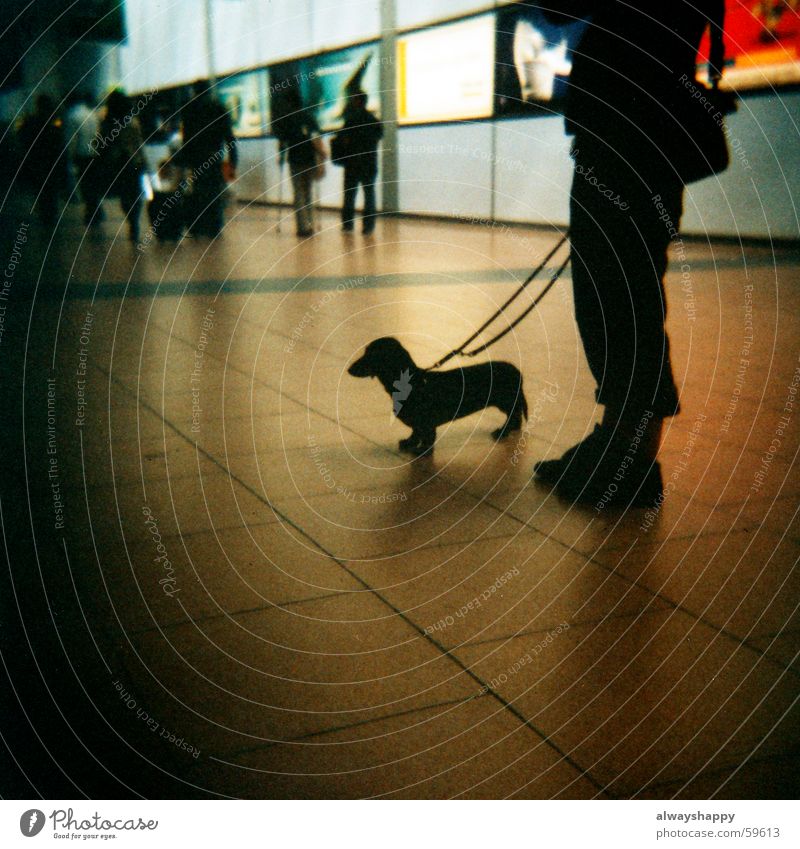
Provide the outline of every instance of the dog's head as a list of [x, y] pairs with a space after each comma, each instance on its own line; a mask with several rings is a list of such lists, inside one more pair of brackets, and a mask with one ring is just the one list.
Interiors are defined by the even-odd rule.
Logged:
[[398, 340], [392, 337], [383, 337], [373, 341], [367, 345], [363, 355], [350, 366], [348, 370], [349, 374], [356, 377], [370, 377], [397, 376], [405, 369], [416, 369], [411, 356]]

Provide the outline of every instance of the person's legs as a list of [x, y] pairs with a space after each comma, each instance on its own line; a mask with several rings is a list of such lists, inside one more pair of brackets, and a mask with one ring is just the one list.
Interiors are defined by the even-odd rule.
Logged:
[[[571, 198], [570, 227], [576, 318], [590, 369], [597, 383], [597, 402], [611, 409], [618, 419], [635, 418], [646, 408], [661, 417], [675, 415], [679, 406], [670, 363], [669, 343], [664, 326], [666, 311], [663, 283], [671, 230], [658, 204], [664, 206], [677, 233], [682, 195], [680, 185], [663, 188], [658, 202], [636, 174], [616, 160], [578, 161]], [[585, 179], [589, 168], [596, 181]]]
[[220, 164], [216, 163], [202, 171], [199, 166], [195, 170], [198, 175], [192, 189], [195, 218], [190, 224], [190, 231], [213, 239], [221, 232], [224, 222], [222, 193], [224, 188], [224, 181]]
[[87, 226], [101, 223], [104, 218], [98, 183], [97, 170], [99, 166], [99, 160], [92, 157], [80, 157], [75, 159], [78, 171], [79, 189], [84, 205], [84, 222]]
[[313, 232], [313, 219], [311, 186], [312, 180], [310, 173], [304, 170], [291, 173], [294, 193], [294, 203], [297, 231], [297, 236], [310, 236]]
[[353, 227], [353, 221], [355, 214], [355, 209], [358, 186], [358, 179], [352, 168], [344, 168], [344, 198], [342, 210], [342, 228], [346, 231], [352, 231]]
[[366, 236], [373, 232], [375, 225], [376, 207], [375, 174], [367, 177], [363, 180], [364, 199], [363, 222], [363, 231]]
[[625, 461], [627, 484], [614, 486], [624, 499], [647, 478], [647, 501], [661, 478], [653, 472], [664, 417], [673, 416], [679, 408], [670, 362], [669, 344], [664, 327], [666, 311], [663, 284], [669, 240], [677, 231], [681, 210], [682, 186], [671, 183], [655, 193], [620, 159], [601, 149], [588, 156], [585, 149], [577, 161], [571, 198], [570, 227], [576, 319], [590, 369], [597, 383], [596, 400], [606, 408], [602, 426], [558, 460], [536, 464], [537, 476], [569, 495], [580, 493], [591, 499], [607, 484], [606, 478], [616, 475], [623, 456], [636, 457], [638, 471], [627, 470], [634, 460]]
[[303, 208], [305, 224], [304, 231], [306, 235], [312, 235], [314, 231], [314, 208], [313, 185], [313, 177], [311, 171], [307, 170], [303, 176], [305, 202]]
[[41, 221], [46, 227], [51, 228], [55, 227], [58, 217], [59, 207], [58, 194], [53, 185], [48, 182], [43, 187], [36, 202]]
[[120, 186], [120, 204], [128, 223], [130, 241], [138, 241], [140, 230], [140, 219], [142, 207], [143, 196], [141, 191], [140, 176], [138, 172], [134, 172], [124, 178]]

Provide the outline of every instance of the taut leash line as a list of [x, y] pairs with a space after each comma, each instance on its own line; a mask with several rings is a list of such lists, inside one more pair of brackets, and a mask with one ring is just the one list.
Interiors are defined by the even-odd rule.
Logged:
[[526, 310], [506, 328], [486, 343], [468, 352], [464, 350], [509, 307], [539, 274], [556, 253], [568, 241], [568, 232], [557, 243], [514, 293], [461, 345], [447, 354], [433, 365], [429, 369], [437, 369], [454, 357], [460, 355], [468, 357], [473, 357], [489, 348], [517, 326], [539, 303], [560, 277], [571, 259], [569, 254], [552, 276], [546, 287]]
[[546, 286], [529, 307], [520, 314], [510, 325], [484, 344], [470, 351], [461, 351], [460, 354], [465, 357], [473, 357], [489, 348], [513, 330], [531, 311], [537, 307], [540, 302], [558, 280], [571, 260], [569, 254], [552, 275], [550, 280]]

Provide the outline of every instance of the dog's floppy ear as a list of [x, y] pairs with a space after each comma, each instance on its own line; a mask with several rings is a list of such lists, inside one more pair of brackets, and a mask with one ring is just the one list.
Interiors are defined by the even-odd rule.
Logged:
[[405, 367], [413, 367], [413, 361], [407, 351], [398, 340], [393, 337], [381, 337], [368, 344], [362, 357], [351, 365], [348, 371], [352, 376], [361, 377], [379, 377], [383, 374], [400, 370]]
[[375, 376], [374, 365], [368, 346], [363, 355], [348, 367], [348, 374], [357, 377], [371, 377]]

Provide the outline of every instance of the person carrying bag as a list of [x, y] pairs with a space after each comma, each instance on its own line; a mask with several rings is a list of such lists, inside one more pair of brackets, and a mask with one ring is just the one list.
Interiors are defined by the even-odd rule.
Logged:
[[[536, 477], [567, 499], [609, 508], [652, 507], [663, 497], [663, 482], [657, 456], [664, 419], [679, 414], [680, 406], [665, 327], [667, 302], [663, 284], [670, 242], [679, 238], [685, 185], [721, 172], [729, 162], [722, 110], [708, 105], [717, 95], [723, 62], [722, 32], [724, 0], [673, 0], [669, 3], [653, 3], [649, 0], [610, 0], [602, 5], [585, 0], [551, 0], [548, 17], [564, 23], [591, 16], [573, 59], [565, 111], [566, 131], [573, 136], [574, 174], [570, 202], [570, 235], [575, 317], [588, 364], [596, 384], [595, 401], [605, 408], [602, 421], [589, 436], [557, 459], [535, 464]], [[698, 47], [709, 25], [711, 29], [711, 90], [695, 81]], [[635, 456], [625, 459], [631, 445], [636, 445]]]

